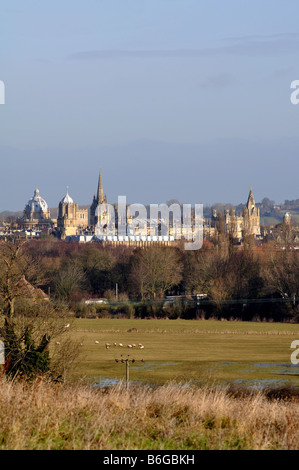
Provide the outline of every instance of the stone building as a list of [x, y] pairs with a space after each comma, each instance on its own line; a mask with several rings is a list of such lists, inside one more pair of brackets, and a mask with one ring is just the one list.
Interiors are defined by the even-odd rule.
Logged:
[[273, 241], [277, 243], [277, 247], [283, 247], [283, 249], [290, 248], [294, 249], [298, 249], [299, 237], [299, 227], [297, 223], [293, 221], [290, 213], [286, 212], [283, 217], [283, 221], [267, 229], [265, 234], [265, 238], [268, 242]]
[[77, 235], [80, 230], [84, 230], [88, 225], [88, 208], [79, 208], [79, 205], [73, 201], [69, 194], [67, 188], [67, 192], [63, 199], [59, 203], [57, 223], [57, 230], [59, 237], [63, 239], [69, 236]]
[[218, 214], [216, 210], [213, 210], [211, 222], [207, 224], [204, 229], [204, 233], [211, 239], [220, 232], [228, 234], [234, 239], [241, 241], [246, 236], [253, 236], [258, 239], [261, 235], [260, 220], [260, 209], [256, 206], [251, 186], [246, 206], [244, 208], [241, 214], [237, 215], [235, 209], [230, 211], [225, 209], [224, 214]]
[[24, 210], [23, 215], [18, 221], [19, 226], [26, 229], [31, 228], [37, 229], [38, 228], [43, 228], [51, 226], [52, 223], [49, 208], [45, 200], [40, 196], [39, 190], [40, 189], [36, 188], [33, 196], [27, 203]]
[[89, 218], [89, 225], [93, 227], [95, 227], [96, 226], [98, 222], [97, 209], [100, 204], [107, 204], [107, 200], [106, 193], [104, 197], [104, 195], [102, 181], [101, 171], [100, 171], [98, 183], [97, 193], [98, 194], [94, 195], [92, 203], [90, 207]]
[[260, 223], [260, 209], [256, 207], [256, 206], [252, 190], [251, 186], [248, 198], [247, 204], [243, 211], [243, 231], [244, 235], [253, 235], [258, 238], [261, 234]]

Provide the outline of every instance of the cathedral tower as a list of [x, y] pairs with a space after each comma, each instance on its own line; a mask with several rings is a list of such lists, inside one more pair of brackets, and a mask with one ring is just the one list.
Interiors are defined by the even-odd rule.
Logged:
[[246, 206], [243, 211], [243, 217], [244, 221], [243, 224], [244, 230], [244, 234], [258, 236], [261, 234], [260, 227], [260, 210], [256, 206], [255, 201], [252, 190], [251, 186]]
[[100, 170], [98, 184], [97, 193], [98, 194], [94, 195], [92, 203], [90, 207], [90, 225], [92, 226], [96, 226], [97, 222], [98, 222], [96, 214], [96, 212], [98, 205], [105, 203], [107, 203], [107, 200], [106, 193], [104, 197], [101, 172]]

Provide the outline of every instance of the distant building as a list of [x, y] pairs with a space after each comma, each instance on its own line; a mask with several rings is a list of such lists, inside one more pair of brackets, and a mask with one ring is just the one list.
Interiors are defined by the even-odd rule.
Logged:
[[256, 207], [256, 206], [252, 190], [252, 188], [250, 188], [247, 204], [243, 211], [243, 227], [244, 235], [253, 235], [258, 238], [261, 234], [260, 223], [260, 209]]
[[270, 228], [266, 231], [265, 238], [268, 241], [274, 241], [278, 244], [276, 245], [284, 248], [282, 249], [290, 248], [294, 249], [298, 249], [299, 237], [299, 229], [298, 224], [292, 221], [291, 214], [288, 212], [286, 212], [283, 217], [283, 221]]
[[18, 221], [18, 225], [24, 228], [43, 228], [49, 226], [51, 226], [52, 222], [51, 220], [50, 211], [46, 202], [40, 195], [38, 187], [36, 188], [33, 196], [27, 203], [24, 210], [23, 215]]
[[57, 223], [57, 231], [60, 238], [64, 239], [69, 236], [77, 235], [79, 229], [85, 229], [88, 225], [88, 209], [80, 209], [78, 204], [73, 201], [69, 194], [67, 188], [67, 192], [63, 199], [59, 203]]
[[98, 194], [94, 195], [92, 203], [90, 207], [89, 220], [89, 224], [94, 227], [96, 226], [98, 222], [97, 209], [99, 205], [103, 204], [107, 204], [107, 200], [106, 193], [104, 197], [104, 195], [102, 181], [101, 171], [100, 171], [98, 183], [97, 193]]
[[[76, 240], [84, 242], [89, 241], [99, 241], [104, 243], [123, 244], [130, 244], [138, 246], [146, 246], [152, 244], [172, 245], [180, 240], [191, 240], [195, 233], [194, 228], [190, 222], [186, 224], [182, 217], [180, 228], [170, 222], [170, 214], [168, 213], [169, 220], [164, 216], [151, 217], [150, 222], [139, 217], [136, 219], [129, 211], [127, 206], [126, 227], [125, 231], [118, 228], [123, 228], [121, 217], [117, 205], [113, 206], [115, 219], [110, 218], [109, 205], [105, 207], [107, 203], [107, 197], [103, 190], [102, 177], [100, 170], [96, 193], [89, 208], [80, 208], [71, 197], [67, 189], [65, 196], [59, 203], [57, 220], [51, 220], [50, 211], [46, 202], [40, 195], [38, 188], [34, 191], [34, 195], [25, 206], [23, 217], [18, 220], [18, 226], [26, 231], [41, 230], [47, 227], [56, 227], [56, 233], [60, 239]], [[261, 239], [260, 210], [256, 205], [251, 186], [246, 205], [240, 214], [236, 213], [235, 209], [227, 210], [218, 213], [214, 209], [211, 218], [203, 220], [203, 239], [212, 241], [221, 234], [227, 234], [234, 240], [240, 242], [248, 235]], [[285, 213], [285, 224], [290, 224], [289, 213]], [[167, 233], [161, 230], [166, 227]]]
[[204, 232], [205, 238], [211, 239], [217, 235], [217, 233], [222, 232], [230, 235], [233, 239], [241, 241], [246, 235], [251, 235], [258, 239], [261, 235], [260, 220], [260, 210], [256, 205], [251, 187], [250, 190], [247, 203], [240, 215], [237, 215], [235, 210], [225, 210], [223, 214], [218, 214], [216, 210], [213, 210], [211, 223], [205, 225]]
[[32, 300], [34, 301], [41, 300], [49, 300], [49, 296], [43, 292], [43, 290], [39, 288], [35, 287], [27, 281], [24, 274], [18, 282], [17, 285], [22, 296]]

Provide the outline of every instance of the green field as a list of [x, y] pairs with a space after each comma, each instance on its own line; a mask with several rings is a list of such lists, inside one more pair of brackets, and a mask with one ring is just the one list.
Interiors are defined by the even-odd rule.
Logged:
[[[74, 372], [75, 378], [84, 377], [96, 383], [106, 384], [106, 379], [116, 379], [121, 380], [125, 378], [125, 364], [114, 361], [117, 359], [126, 358], [128, 354], [137, 361], [130, 366], [130, 380], [153, 384], [160, 384], [172, 380], [180, 382], [193, 381], [197, 383], [207, 382], [220, 383], [227, 381], [239, 381], [245, 384], [265, 384], [290, 382], [299, 384], [299, 366], [292, 365], [290, 358], [292, 351], [290, 347], [292, 341], [299, 338], [299, 328], [297, 324], [239, 322], [235, 321], [227, 322], [208, 320], [136, 320], [114, 319], [75, 319], [70, 332], [72, 338], [81, 342], [82, 359]], [[144, 349], [128, 348], [127, 344], [144, 344]], [[110, 343], [111, 347], [107, 350], [104, 343]], [[118, 346], [122, 343], [123, 347]]]

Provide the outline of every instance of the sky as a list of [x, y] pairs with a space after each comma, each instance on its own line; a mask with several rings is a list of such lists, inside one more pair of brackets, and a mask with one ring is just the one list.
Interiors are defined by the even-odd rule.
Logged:
[[5, 84], [5, 104], [0, 104], [0, 210], [18, 211], [23, 209], [37, 186], [50, 207], [57, 207], [68, 186], [71, 197], [81, 205], [91, 204], [101, 169], [104, 188], [109, 202], [116, 202], [118, 197], [125, 195], [128, 203], [161, 203], [174, 199], [191, 204], [212, 204], [217, 202], [237, 204], [246, 202], [251, 184], [257, 203], [267, 196], [278, 203], [299, 198], [298, 174], [299, 170], [299, 106], [291, 103], [291, 82], [299, 78], [299, 2], [295, 0], [87, 0], [53, 0], [49, 2], [34, 0], [2, 0], [0, 4], [0, 81]]

